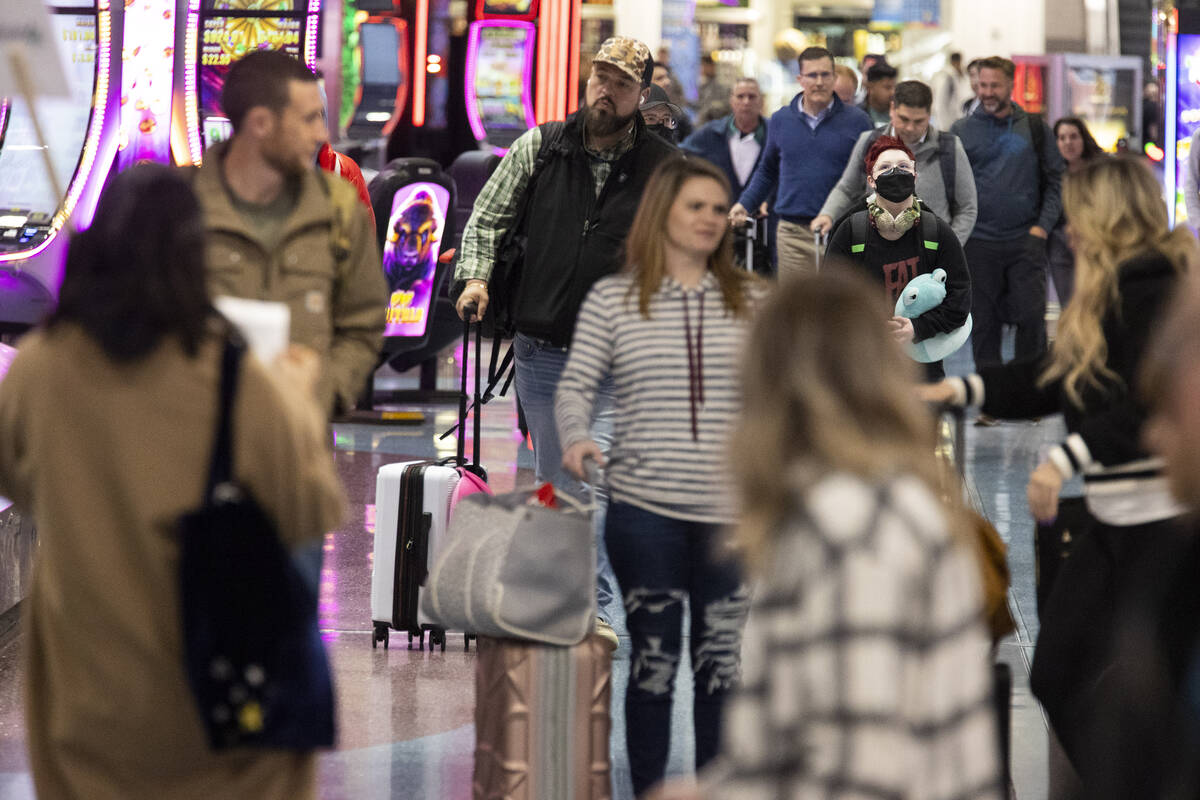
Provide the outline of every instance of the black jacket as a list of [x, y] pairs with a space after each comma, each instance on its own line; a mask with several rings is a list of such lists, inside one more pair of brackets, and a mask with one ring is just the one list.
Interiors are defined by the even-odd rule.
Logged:
[[999, 418], [1032, 418], [1062, 412], [1068, 432], [1079, 434], [1096, 462], [1109, 467], [1149, 457], [1141, 436], [1147, 412], [1136, 391], [1144, 351], [1178, 280], [1178, 273], [1167, 259], [1159, 253], [1149, 252], [1121, 264], [1118, 269], [1118, 304], [1103, 318], [1102, 327], [1108, 350], [1106, 366], [1119, 376], [1121, 382], [1105, 381], [1104, 389], [1089, 387], [1081, 392], [1084, 408], [1079, 408], [1065, 398], [1060, 379], [1041, 387], [1036, 383], [1047, 363], [1041, 359], [1014, 362], [979, 369], [984, 383], [983, 412]]
[[565, 126], [538, 179], [529, 205], [527, 241], [523, 271], [514, 307], [516, 330], [530, 336], [545, 339], [557, 346], [569, 346], [580, 305], [594, 282], [620, 268], [625, 239], [631, 227], [644, 187], [655, 168], [679, 149], [646, 131], [640, 115], [635, 115], [635, 145], [616, 162], [598, 198], [595, 189], [595, 182], [582, 141], [583, 109], [562, 121], [542, 125], [543, 142], [550, 142], [556, 126]]

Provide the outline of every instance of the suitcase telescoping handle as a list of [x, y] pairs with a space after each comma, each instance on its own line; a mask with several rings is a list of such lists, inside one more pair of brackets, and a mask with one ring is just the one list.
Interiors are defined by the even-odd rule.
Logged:
[[[472, 302], [463, 307], [463, 351], [461, 381], [459, 401], [459, 415], [457, 457], [460, 464], [466, 466], [465, 449], [466, 426], [468, 411], [468, 368], [471, 331], [471, 318], [477, 314], [478, 308], [477, 304]], [[475, 368], [472, 407], [474, 413], [472, 458], [471, 466], [478, 467], [480, 463], [481, 429], [481, 379], [482, 325], [477, 323], [475, 330], [474, 364]]]

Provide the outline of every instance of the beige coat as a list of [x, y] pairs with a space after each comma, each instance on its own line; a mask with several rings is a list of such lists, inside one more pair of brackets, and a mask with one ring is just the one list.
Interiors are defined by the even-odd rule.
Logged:
[[[389, 297], [373, 228], [351, 183], [313, 168], [303, 175], [299, 200], [285, 224], [279, 248], [270, 252], [235, 208], [220, 173], [225, 145], [210, 150], [192, 185], [204, 211], [207, 236], [208, 289], [212, 297], [223, 295], [287, 303], [291, 314], [291, 341], [311, 347], [322, 357], [324, 368], [319, 392], [330, 412], [350, 409], [363, 390], [368, 374], [377, 366]], [[341, 208], [343, 242], [331, 242], [335, 212]], [[341, 258], [335, 258], [335, 250], [345, 251]]]
[[[313, 755], [210, 753], [186, 681], [182, 657], [176, 518], [201, 503], [216, 423], [220, 344], [213, 336], [193, 360], [171, 339], [138, 363], [115, 365], [81, 329], [66, 325], [27, 336], [0, 390], [0, 492], [34, 515], [41, 536], [31, 593], [26, 603], [26, 722], [30, 762], [39, 799], [298, 798], [314, 796]], [[326, 428], [315, 404], [286, 399], [261, 365], [246, 358], [234, 410], [234, 471], [275, 520], [289, 545], [312, 539], [341, 523], [344, 500], [325, 442]]]

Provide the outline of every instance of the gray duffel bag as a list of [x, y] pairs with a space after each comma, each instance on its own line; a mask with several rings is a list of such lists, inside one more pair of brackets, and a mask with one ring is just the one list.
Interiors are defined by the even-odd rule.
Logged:
[[556, 499], [572, 508], [564, 510], [528, 504], [534, 493], [528, 490], [493, 496], [483, 493], [468, 495], [454, 508], [443, 551], [428, 574], [420, 610], [438, 625], [481, 635], [528, 640], [567, 647], [581, 642], [593, 629], [596, 615], [596, 553], [589, 508], [559, 492]]

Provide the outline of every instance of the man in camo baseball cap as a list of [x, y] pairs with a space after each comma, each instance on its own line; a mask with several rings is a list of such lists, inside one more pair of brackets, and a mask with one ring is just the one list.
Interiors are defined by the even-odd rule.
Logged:
[[648, 86], [653, 73], [653, 60], [648, 46], [639, 40], [625, 36], [614, 36], [604, 41], [592, 61], [610, 64], [640, 83], [642, 87]]

